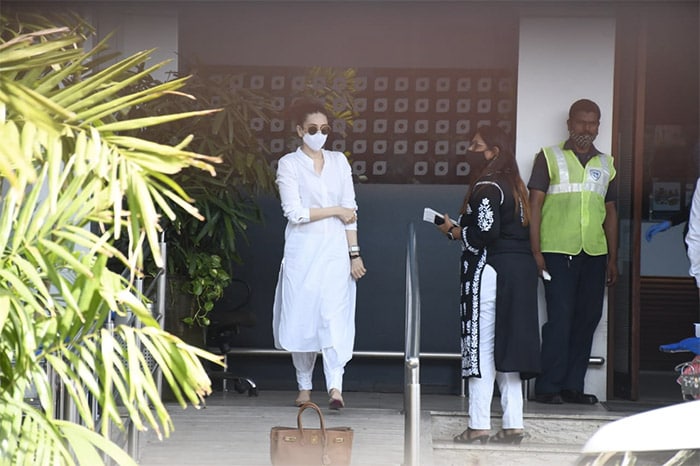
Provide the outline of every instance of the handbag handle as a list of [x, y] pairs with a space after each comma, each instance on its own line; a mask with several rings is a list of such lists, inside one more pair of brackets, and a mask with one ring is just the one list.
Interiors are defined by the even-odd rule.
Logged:
[[326, 436], [326, 431], [324, 418], [322, 413], [319, 407], [315, 403], [311, 402], [305, 402], [300, 406], [297, 417], [297, 423], [298, 429], [302, 438], [303, 438], [302, 413], [308, 408], [314, 409], [318, 415], [320, 423], [320, 427], [322, 434], [322, 439], [325, 446]]
[[[682, 375], [696, 375], [696, 368], [693, 360], [688, 362], [685, 362], [677, 365], [675, 368], [676, 372], [677, 371]], [[689, 372], [685, 373], [686, 370], [689, 370]]]

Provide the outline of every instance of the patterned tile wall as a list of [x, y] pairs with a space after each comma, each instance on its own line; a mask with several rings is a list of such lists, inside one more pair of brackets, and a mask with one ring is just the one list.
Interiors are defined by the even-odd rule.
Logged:
[[[359, 68], [355, 80], [355, 117], [351, 127], [342, 120], [333, 121], [333, 131], [325, 148], [348, 153], [354, 174], [371, 183], [464, 183], [470, 166], [462, 160], [476, 128], [481, 124], [498, 125], [512, 133], [515, 119], [515, 90], [514, 73], [510, 70], [431, 69], [427, 70]], [[234, 86], [265, 91], [273, 96], [275, 107], [282, 115], [294, 96], [304, 88], [307, 70], [302, 68], [256, 68], [230, 68], [226, 72], [239, 73]], [[271, 164], [297, 144], [293, 123], [281, 117], [268, 122], [256, 117], [251, 122], [252, 129], [257, 132], [261, 143], [274, 155]], [[339, 72], [333, 83], [326, 83], [323, 76], [314, 85], [343, 89], [347, 84]], [[336, 110], [342, 110], [343, 102], [335, 102]]]

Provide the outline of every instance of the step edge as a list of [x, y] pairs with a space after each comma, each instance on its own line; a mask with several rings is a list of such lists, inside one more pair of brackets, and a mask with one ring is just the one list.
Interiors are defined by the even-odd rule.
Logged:
[[[582, 421], [580, 420], [611, 421], [621, 419], [629, 416], [629, 414], [577, 414], [531, 413], [524, 413], [523, 417], [526, 419], [546, 419], [571, 420]], [[437, 411], [431, 410], [429, 414], [433, 417], [468, 417], [467, 413], [463, 411]], [[492, 411], [491, 416], [499, 417], [501, 413], [497, 411]]]

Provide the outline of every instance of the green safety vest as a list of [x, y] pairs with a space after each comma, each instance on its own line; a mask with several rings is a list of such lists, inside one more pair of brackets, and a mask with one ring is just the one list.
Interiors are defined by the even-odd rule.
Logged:
[[550, 184], [543, 204], [540, 230], [541, 248], [542, 252], [548, 252], [575, 255], [583, 251], [592, 256], [607, 255], [607, 244], [603, 225], [606, 215], [605, 198], [609, 183], [616, 175], [612, 156], [604, 154], [596, 155], [583, 167], [573, 151], [563, 149], [563, 143], [558, 146], [543, 148], [550, 177]]

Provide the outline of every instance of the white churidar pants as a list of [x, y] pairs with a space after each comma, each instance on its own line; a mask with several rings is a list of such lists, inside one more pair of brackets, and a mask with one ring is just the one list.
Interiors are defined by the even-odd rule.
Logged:
[[[299, 390], [312, 390], [312, 386], [313, 372], [317, 355], [317, 352], [292, 352], [292, 358], [296, 373], [297, 382]], [[332, 388], [337, 388], [342, 394], [342, 385], [344, 370], [344, 364], [339, 362], [334, 348], [322, 348], [322, 354], [323, 366], [327, 390], [329, 393]]]
[[479, 326], [479, 358], [482, 378], [470, 377], [468, 381], [469, 393], [469, 428], [483, 430], [491, 430], [490, 414], [495, 380], [498, 384], [501, 395], [501, 405], [503, 412], [502, 425], [503, 429], [523, 429], [523, 400], [521, 379], [518, 372], [496, 372], [494, 358], [495, 334], [495, 309], [497, 290], [497, 273], [490, 265], [486, 265], [483, 271], [481, 279]]

